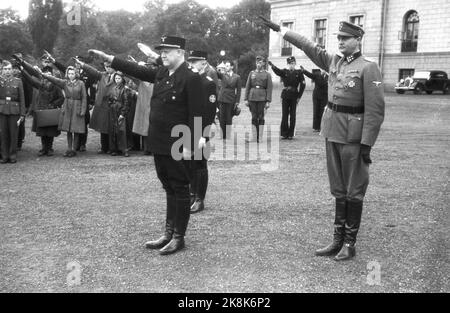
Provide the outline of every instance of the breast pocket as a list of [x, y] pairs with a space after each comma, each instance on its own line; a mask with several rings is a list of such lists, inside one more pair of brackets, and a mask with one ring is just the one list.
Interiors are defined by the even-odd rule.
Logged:
[[360, 93], [362, 89], [362, 81], [360, 75], [355, 73], [351, 73], [353, 74], [348, 74], [345, 78], [344, 85], [344, 89], [348, 92]]
[[348, 117], [347, 138], [347, 142], [352, 143], [360, 143], [362, 136], [362, 131], [364, 119], [365, 118], [361, 115], [350, 115], [349, 113]]

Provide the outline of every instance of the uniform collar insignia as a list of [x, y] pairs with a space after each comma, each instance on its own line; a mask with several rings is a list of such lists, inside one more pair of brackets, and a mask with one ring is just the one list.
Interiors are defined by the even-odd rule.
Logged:
[[353, 61], [361, 56], [361, 52], [359, 51], [355, 53], [347, 57], [346, 56], [346, 61], [349, 63], [353, 62]]

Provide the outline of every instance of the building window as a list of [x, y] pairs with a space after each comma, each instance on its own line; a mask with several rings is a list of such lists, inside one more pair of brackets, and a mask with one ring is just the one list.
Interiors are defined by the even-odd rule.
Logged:
[[399, 69], [399, 81], [403, 79], [404, 80], [409, 77], [410, 78], [412, 78], [414, 74], [415, 70], [413, 69]]
[[[350, 16], [349, 21], [354, 24], [359, 26], [364, 29], [364, 15], [353, 15], [355, 16]], [[363, 44], [361, 39], [361, 42], [359, 46], [360, 51], [363, 52]]]
[[314, 40], [318, 46], [325, 49], [326, 45], [326, 24], [327, 20], [325, 19], [319, 19], [314, 21]]
[[[283, 39], [282, 42], [281, 52], [281, 56], [292, 56], [292, 44], [287, 41]], [[293, 29], [293, 22], [284, 22], [283, 21], [282, 26], [287, 28], [291, 30]]]
[[410, 11], [405, 15], [404, 22], [404, 28], [402, 42], [401, 52], [417, 52], [418, 39], [419, 23], [419, 14], [415, 11]]

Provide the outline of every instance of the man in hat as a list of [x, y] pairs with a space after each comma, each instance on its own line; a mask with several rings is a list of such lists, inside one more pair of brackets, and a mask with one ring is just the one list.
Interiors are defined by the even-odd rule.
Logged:
[[12, 64], [8, 61], [3, 61], [2, 66], [2, 75], [0, 78], [0, 124], [1, 148], [0, 146], [1, 156], [0, 163], [17, 163], [17, 150], [18, 130], [20, 123], [24, 121], [26, 112], [23, 85], [21, 80], [14, 77]]
[[224, 60], [223, 63], [218, 66], [217, 71], [218, 77], [220, 80], [220, 87], [218, 96], [219, 110], [219, 121], [223, 140], [230, 136], [234, 107], [239, 105], [242, 87], [241, 76], [233, 72], [233, 64], [231, 60]]
[[361, 55], [360, 45], [364, 32], [362, 28], [346, 21], [340, 22], [337, 34], [340, 54], [330, 54], [305, 37], [262, 18], [265, 25], [280, 33], [283, 38], [302, 50], [319, 67], [329, 73], [329, 83], [328, 104], [322, 118], [321, 134], [325, 137], [326, 143], [327, 166], [331, 192], [336, 199], [334, 231], [334, 238], [331, 244], [322, 249], [316, 250], [316, 255], [321, 256], [335, 255], [334, 259], [338, 261], [350, 259], [355, 256], [355, 242], [360, 225], [363, 206], [363, 202], [369, 181], [369, 166], [372, 162], [370, 157], [371, 147], [375, 144], [384, 118], [385, 108], [383, 84], [380, 70], [376, 63]]
[[272, 67], [273, 72], [282, 79], [284, 86], [281, 96], [282, 100], [282, 118], [280, 130], [282, 138], [292, 140], [294, 136], [296, 121], [296, 111], [297, 105], [303, 94], [305, 87], [305, 80], [302, 71], [295, 68], [296, 64], [296, 58], [293, 56], [287, 58], [288, 69], [280, 69], [274, 65], [269, 60], [268, 64]]
[[204, 210], [204, 201], [208, 185], [208, 168], [207, 163], [208, 151], [206, 148], [207, 143], [209, 140], [209, 132], [211, 124], [214, 122], [216, 112], [217, 94], [217, 89], [218, 79], [217, 74], [213, 68], [207, 63], [207, 52], [203, 51], [191, 51], [188, 61], [195, 70], [198, 71], [202, 79], [204, 89], [205, 101], [205, 106], [203, 110], [202, 123], [203, 136], [201, 147], [205, 148], [202, 154], [202, 160], [193, 160], [193, 176], [191, 184], [191, 214]]
[[190, 215], [190, 206], [189, 187], [191, 175], [191, 159], [193, 150], [199, 146], [201, 133], [194, 132], [194, 117], [201, 118], [205, 99], [201, 76], [190, 69], [185, 59], [185, 39], [173, 36], [163, 36], [160, 43], [155, 49], [159, 50], [164, 66], [155, 69], [141, 66], [133, 62], [121, 59], [96, 50], [90, 50], [90, 52], [112, 63], [112, 67], [136, 78], [154, 83], [153, 95], [151, 101], [151, 107], [149, 133], [149, 147], [154, 156], [154, 161], [157, 174], [165, 190], [167, 199], [165, 233], [161, 238], [145, 243], [146, 247], [150, 249], [159, 249], [161, 255], [172, 254], [184, 248], [185, 244], [184, 238]]
[[248, 142], [260, 142], [260, 138], [262, 138], [265, 121], [264, 118], [266, 110], [269, 108], [272, 100], [272, 79], [270, 73], [267, 72], [265, 68], [266, 64], [266, 59], [262, 56], [256, 56], [256, 69], [250, 72], [246, 85], [245, 96], [245, 105], [250, 108], [250, 110], [252, 117], [252, 137]]

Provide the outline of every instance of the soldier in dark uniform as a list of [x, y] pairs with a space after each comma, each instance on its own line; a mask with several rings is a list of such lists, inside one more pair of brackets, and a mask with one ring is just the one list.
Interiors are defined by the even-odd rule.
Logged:
[[287, 59], [288, 69], [280, 69], [272, 64], [269, 60], [268, 64], [272, 67], [273, 72], [282, 79], [284, 86], [281, 96], [282, 100], [282, 118], [280, 132], [283, 139], [292, 139], [294, 135], [296, 122], [296, 113], [297, 105], [303, 94], [305, 87], [305, 80], [301, 70], [295, 69], [296, 63], [296, 58], [292, 56]]
[[209, 141], [209, 133], [211, 124], [213, 124], [216, 112], [217, 88], [217, 73], [209, 65], [207, 61], [207, 53], [203, 51], [191, 51], [188, 61], [195, 70], [198, 71], [202, 79], [205, 94], [205, 106], [203, 110], [202, 123], [203, 134], [202, 137], [201, 148], [204, 148], [204, 152], [201, 156], [201, 160], [194, 159], [193, 164], [193, 178], [191, 184], [191, 200], [193, 200], [191, 207], [191, 213], [197, 213], [205, 209], [204, 201], [208, 185], [208, 168], [207, 163], [208, 151], [207, 144]]
[[0, 78], [0, 123], [1, 145], [1, 158], [0, 163], [16, 163], [17, 161], [16, 155], [17, 151], [18, 129], [20, 124], [25, 118], [26, 112], [23, 85], [21, 80], [13, 76], [13, 71], [11, 62], [7, 61], [3, 61], [2, 75]]
[[320, 132], [320, 125], [322, 116], [325, 108], [328, 102], [328, 74], [324, 71], [317, 69], [313, 69], [312, 72], [313, 73], [309, 72], [303, 68], [301, 68], [305, 76], [309, 77], [314, 83], [314, 88], [312, 97], [313, 99], [313, 128], [314, 132]]
[[360, 225], [364, 198], [369, 182], [369, 164], [372, 163], [370, 156], [371, 148], [375, 143], [384, 119], [385, 108], [383, 84], [380, 70], [376, 63], [361, 55], [360, 46], [364, 31], [361, 27], [344, 21], [340, 23], [339, 30], [337, 34], [339, 45], [340, 54], [330, 54], [305, 37], [262, 18], [266, 26], [280, 33], [284, 39], [301, 49], [316, 65], [329, 73], [329, 80], [328, 105], [322, 117], [321, 133], [326, 139], [327, 166], [331, 192], [336, 199], [336, 208], [334, 228], [334, 239], [332, 243], [324, 248], [316, 251], [316, 255], [321, 256], [336, 255], [334, 259], [338, 261], [350, 259], [355, 256], [355, 242]]
[[[161, 255], [174, 253], [185, 247], [184, 238], [190, 215], [190, 206], [189, 187], [191, 176], [191, 164], [192, 150], [199, 146], [201, 133], [195, 139], [194, 124], [194, 117], [201, 118], [205, 99], [202, 82], [200, 75], [192, 71], [185, 60], [185, 39], [172, 36], [168, 37], [163, 36], [159, 45], [155, 49], [160, 50], [161, 56], [164, 66], [155, 69], [141, 66], [133, 62], [117, 58], [96, 50], [89, 51], [111, 62], [111, 66], [116, 69], [141, 80], [155, 83], [152, 97], [148, 140], [150, 150], [153, 154], [157, 174], [166, 192], [167, 199], [166, 222], [165, 234], [157, 240], [147, 242], [146, 247], [150, 249], [159, 249]], [[185, 131], [190, 130], [189, 134], [181, 134], [173, 127], [182, 127]]]
[[265, 69], [266, 59], [261, 56], [256, 56], [256, 69], [250, 72], [246, 85], [245, 98], [245, 105], [249, 107], [252, 117], [252, 138], [248, 141], [255, 142], [259, 142], [263, 135], [263, 131], [265, 122], [264, 116], [266, 111], [270, 106], [272, 99], [272, 79], [270, 74]]

